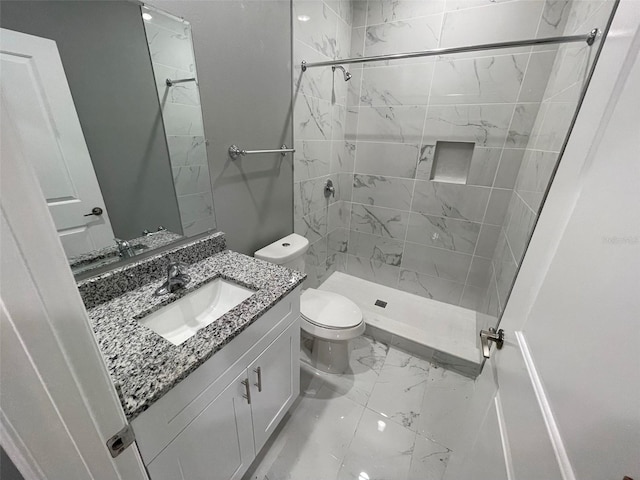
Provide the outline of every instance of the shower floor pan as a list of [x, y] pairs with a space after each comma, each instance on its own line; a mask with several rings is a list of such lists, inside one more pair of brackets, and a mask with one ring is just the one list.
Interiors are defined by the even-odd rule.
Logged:
[[374, 283], [340, 272], [334, 272], [318, 288], [341, 294], [352, 300], [361, 308], [367, 327], [366, 334], [384, 343], [390, 344], [423, 358], [446, 369], [452, 370], [474, 379], [479, 374], [481, 365], [477, 325], [486, 323], [486, 316], [475, 311], [433, 300]]

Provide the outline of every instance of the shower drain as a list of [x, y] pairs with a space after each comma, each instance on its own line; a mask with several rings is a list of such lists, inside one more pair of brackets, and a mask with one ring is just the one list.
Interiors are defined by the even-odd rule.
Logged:
[[385, 308], [387, 306], [387, 302], [379, 299], [375, 301], [375, 306], [382, 307], [380, 308]]

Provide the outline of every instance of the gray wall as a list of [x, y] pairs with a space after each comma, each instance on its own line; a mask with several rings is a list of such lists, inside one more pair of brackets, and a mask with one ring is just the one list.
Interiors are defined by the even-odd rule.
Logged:
[[291, 155], [255, 155], [232, 161], [227, 154], [228, 147], [234, 143], [246, 149], [276, 149], [283, 143], [292, 144], [291, 121], [291, 17], [289, 0], [233, 1], [182, 1], [153, 1], [149, 3], [191, 21], [205, 130], [209, 142], [208, 157], [213, 187], [217, 228], [225, 232], [229, 248], [247, 254], [293, 231], [292, 165]]
[[143, 228], [155, 229], [159, 224], [175, 232], [182, 232], [163, 126], [147, 44], [139, 7], [132, 2], [122, 1], [2, 1], [0, 25], [4, 28], [56, 40], [86, 141], [116, 236], [126, 238], [139, 237]]

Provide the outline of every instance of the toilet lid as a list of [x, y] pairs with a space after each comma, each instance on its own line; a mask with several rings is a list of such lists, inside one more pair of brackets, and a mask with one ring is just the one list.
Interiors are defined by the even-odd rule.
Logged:
[[343, 296], [332, 292], [314, 289], [311, 288], [304, 291], [301, 296], [301, 314], [308, 320], [320, 326], [331, 328], [350, 328], [356, 326], [362, 322], [362, 313], [360, 309], [354, 302]]

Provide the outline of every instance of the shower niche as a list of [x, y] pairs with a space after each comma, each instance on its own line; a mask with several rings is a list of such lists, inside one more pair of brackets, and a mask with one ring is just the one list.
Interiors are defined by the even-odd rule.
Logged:
[[444, 183], [459, 184], [466, 184], [469, 173], [472, 158], [475, 146], [474, 142], [437, 141], [435, 148], [430, 176], [430, 180]]

